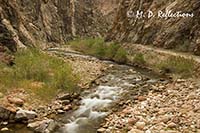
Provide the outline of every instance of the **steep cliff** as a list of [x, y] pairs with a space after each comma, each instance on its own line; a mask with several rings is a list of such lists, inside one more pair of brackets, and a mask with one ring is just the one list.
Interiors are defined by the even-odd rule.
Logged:
[[[189, 51], [194, 53], [200, 55], [200, 16], [199, 18], [200, 10], [200, 1], [194, 0], [187, 1], [179, 0], [168, 0], [170, 1], [162, 0], [157, 1], [155, 0], [123, 0], [119, 8], [114, 24], [107, 37], [107, 40], [114, 40], [141, 44], [150, 45], [171, 49], [176, 49], [182, 51]], [[183, 17], [183, 13], [188, 15]], [[153, 12], [154, 16], [151, 16]]]
[[[0, 25], [5, 29], [1, 30], [1, 34], [5, 34], [5, 30], [9, 34], [11, 40], [13, 40], [12, 47], [14, 44], [14, 42], [19, 46], [23, 47], [23, 45], [36, 46], [36, 45], [43, 46], [48, 43], [48, 46], [51, 46], [51, 44], [62, 43], [67, 41], [71, 39], [76, 36], [104, 36], [107, 31], [109, 23], [107, 20], [107, 17], [104, 17], [102, 11], [97, 7], [100, 2], [91, 0], [46, 0], [37, 0], [33, 1], [25, 0], [12, 0], [14, 1], [6, 0], [0, 0], [0, 12], [1, 20]], [[3, 35], [1, 40], [5, 40], [3, 38], [7, 36]], [[8, 45], [12, 45], [9, 42]]]

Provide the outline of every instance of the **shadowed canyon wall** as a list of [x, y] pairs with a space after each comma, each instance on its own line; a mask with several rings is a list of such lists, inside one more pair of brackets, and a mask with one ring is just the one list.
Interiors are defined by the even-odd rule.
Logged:
[[[175, 49], [181, 51], [189, 51], [194, 53], [200, 56], [200, 1], [196, 0], [167, 0], [169, 1], [163, 0], [123, 0], [120, 6], [113, 26], [109, 32], [108, 37], [107, 35], [107, 40], [116, 40], [121, 42], [140, 43], [138, 44], [153, 45], [159, 47], [170, 49]], [[174, 17], [162, 18], [158, 16], [159, 11], [166, 13], [171, 10], [174, 13], [179, 12], [186, 13], [195, 15], [192, 17]], [[142, 18], [131, 15], [130, 17], [130, 11], [136, 15], [137, 11], [143, 11], [146, 17]], [[155, 17], [147, 17], [149, 11], [154, 13]]]
[[[103, 13], [104, 9], [99, 5], [102, 5], [102, 1], [94, 0], [36, 0], [32, 1], [28, 0], [0, 0], [0, 12], [1, 20], [0, 24], [1, 32], [1, 40], [7, 39], [7, 34], [9, 34], [11, 40], [13, 40], [12, 45], [14, 45], [14, 42], [18, 44], [18, 46], [29, 45], [36, 45], [45, 46], [45, 44], [52, 45], [57, 43], [63, 43], [71, 39], [76, 36], [104, 36], [109, 28], [110, 21], [108, 21], [108, 16], [104, 17]], [[11, 42], [6, 44], [11, 45]], [[113, 11], [111, 8], [109, 12]], [[110, 7], [112, 7], [111, 2]], [[5, 43], [1, 41], [4, 45]]]

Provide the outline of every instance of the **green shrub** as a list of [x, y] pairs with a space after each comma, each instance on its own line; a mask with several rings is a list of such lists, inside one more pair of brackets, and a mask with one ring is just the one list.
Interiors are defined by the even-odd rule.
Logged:
[[101, 45], [104, 43], [103, 39], [99, 38], [83, 38], [85, 39], [78, 38], [80, 39], [76, 39], [74, 40], [69, 42], [69, 44], [72, 48], [76, 50], [87, 54], [91, 54], [94, 53], [94, 49], [96, 49], [96, 46]]
[[137, 53], [134, 57], [134, 59], [133, 59], [135, 63], [140, 64], [145, 64], [146, 60], [145, 62], [144, 55], [141, 53]]
[[120, 47], [117, 51], [117, 52], [114, 57], [114, 61], [118, 62], [119, 63], [126, 63], [127, 59], [127, 54], [125, 50], [121, 48]]
[[191, 59], [185, 59], [184, 57], [180, 57], [172, 56], [170, 57], [166, 60], [161, 61], [158, 65], [158, 68], [164, 71], [170, 72], [173, 73], [181, 74], [183, 76], [191, 76], [195, 68], [195, 64], [193, 60]]
[[[7, 65], [0, 64], [0, 84], [4, 85], [7, 88], [20, 88], [29, 89], [34, 93], [40, 95], [43, 99], [43, 95], [49, 96], [56, 95], [57, 90], [72, 92], [72, 91], [76, 91], [78, 80], [77, 76], [72, 73], [72, 69], [70, 65], [64, 62], [63, 60], [56, 57], [51, 56], [45, 53], [38, 50], [32, 49], [33, 50], [28, 50], [18, 51], [15, 56], [15, 65], [11, 67], [5, 66]], [[42, 88], [34, 90], [32, 87], [31, 83], [43, 83]]]
[[115, 43], [109, 43], [106, 49], [106, 57], [110, 58], [108, 59], [113, 59], [115, 56], [117, 52], [120, 47], [120, 45]]
[[69, 42], [70, 45], [73, 49], [83, 53], [95, 56], [102, 59], [106, 59], [113, 60], [120, 63], [125, 63], [127, 59], [127, 54], [125, 50], [118, 44], [113, 42], [109, 43], [105, 43], [103, 39], [99, 38], [87, 38], [85, 39], [79, 39]]

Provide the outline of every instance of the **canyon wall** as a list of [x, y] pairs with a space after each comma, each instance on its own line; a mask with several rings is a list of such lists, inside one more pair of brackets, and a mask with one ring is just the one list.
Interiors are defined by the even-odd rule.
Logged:
[[[97, 0], [36, 0], [32, 1], [28, 0], [0, 0], [0, 31], [1, 29], [0, 43], [6, 45], [12, 45], [12, 47], [16, 47], [15, 44], [17, 44], [17, 47], [30, 46], [39, 46], [43, 47], [47, 46], [52, 46], [58, 44], [64, 43], [74, 37], [87, 36], [104, 36], [108, 29], [111, 22], [106, 15], [104, 18], [103, 11], [103, 7], [99, 6], [103, 3]], [[10, 41], [5, 43], [5, 42], [9, 38]]]
[[[200, 56], [200, 15], [199, 17], [200, 11], [200, 1], [196, 0], [167, 0], [169, 1], [163, 0], [123, 0], [120, 5], [113, 26], [109, 32], [108, 36], [107, 36], [106, 40], [116, 40], [120, 42], [130, 42], [131, 44], [138, 43], [138, 44], [151, 45], [164, 48], [177, 50], [182, 51], [192, 52]], [[158, 16], [159, 12], [167, 13], [167, 11], [172, 11], [172, 13], [182, 12], [181, 13], [193, 14], [193, 17], [173, 17], [163, 18]], [[156, 16], [147, 18], [150, 10]], [[145, 17], [140, 17], [142, 10]], [[137, 17], [137, 11], [140, 11]]]

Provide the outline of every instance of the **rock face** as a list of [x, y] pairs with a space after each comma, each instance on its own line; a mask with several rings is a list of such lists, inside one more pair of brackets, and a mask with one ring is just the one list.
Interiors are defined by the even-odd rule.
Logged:
[[24, 0], [18, 1], [0, 0], [0, 32], [2, 35], [0, 41], [3, 45], [7, 45], [11, 48], [16, 50], [16, 46], [23, 47], [23, 45], [35, 46], [38, 45], [44, 47], [48, 42], [48, 45], [59, 43], [63, 43], [71, 39], [75, 36], [104, 36], [108, 28], [109, 22], [108, 24], [107, 18], [103, 14], [101, 9], [105, 6], [100, 7], [101, 2], [97, 0], [61, 0], [53, 1], [55, 0], [40, 0], [32, 1]]
[[[162, 1], [150, 0], [146, 1], [142, 0], [123, 0], [119, 8], [114, 24], [107, 37], [107, 40], [115, 40], [125, 42], [137, 43], [142, 44], [148, 45], [150, 44], [159, 47], [176, 49], [182, 51], [189, 51], [194, 53], [200, 56], [200, 36], [199, 38], [200, 20], [199, 16], [200, 10], [200, 2], [195, 0], [188, 1], [172, 0], [168, 1], [160, 0]], [[183, 13], [193, 14], [193, 17], [174, 17], [162, 18], [158, 16], [159, 11], [165, 12], [171, 10], [173, 14], [179, 11]], [[141, 18], [135, 16], [138, 11], [143, 11], [145, 17]], [[148, 11], [152, 11], [156, 17], [147, 18]], [[132, 14], [135, 13], [135, 15]], [[127, 14], [128, 11], [128, 16]]]

